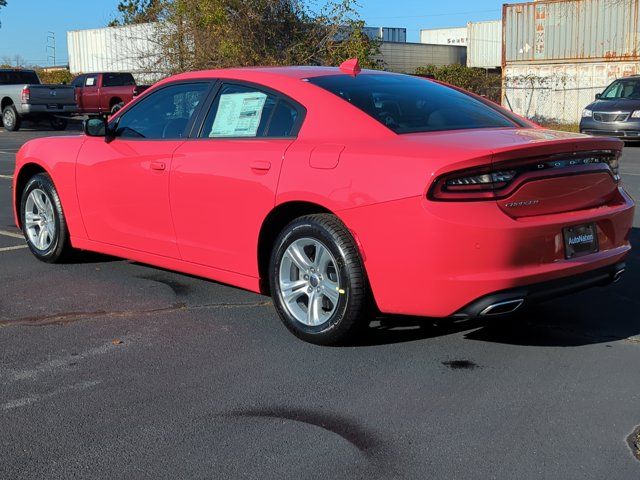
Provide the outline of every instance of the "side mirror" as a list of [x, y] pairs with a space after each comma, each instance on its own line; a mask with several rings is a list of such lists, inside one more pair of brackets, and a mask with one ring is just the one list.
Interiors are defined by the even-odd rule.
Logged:
[[88, 136], [97, 137], [106, 137], [107, 128], [107, 124], [106, 119], [102, 118], [89, 118], [83, 122], [83, 129], [84, 133]]
[[595, 95], [595, 99], [598, 100], [601, 98], [602, 94], [598, 93]]

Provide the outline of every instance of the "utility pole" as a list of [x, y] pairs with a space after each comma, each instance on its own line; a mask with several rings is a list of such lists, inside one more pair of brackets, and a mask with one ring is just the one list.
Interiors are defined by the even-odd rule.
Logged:
[[[56, 66], [56, 41], [55, 32], [48, 31], [47, 36], [47, 43], [46, 47], [47, 51], [47, 60], [52, 59], [52, 66]], [[50, 49], [52, 53], [49, 54]]]

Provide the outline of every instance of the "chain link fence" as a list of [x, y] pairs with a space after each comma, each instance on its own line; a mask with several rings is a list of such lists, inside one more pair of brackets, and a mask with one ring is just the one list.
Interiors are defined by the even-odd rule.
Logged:
[[558, 124], [577, 125], [580, 121], [584, 108], [595, 100], [595, 95], [602, 92], [616, 76], [602, 75], [569, 75], [563, 74], [541, 75], [534, 74], [514, 75], [508, 71], [503, 80], [503, 106], [525, 117], [542, 124]]

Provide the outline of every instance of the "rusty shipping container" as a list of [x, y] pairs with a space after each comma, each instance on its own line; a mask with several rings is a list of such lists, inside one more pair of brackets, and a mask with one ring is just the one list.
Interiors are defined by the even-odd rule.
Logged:
[[640, 51], [638, 25], [638, 0], [545, 0], [535, 2], [503, 5], [503, 66], [518, 63], [541, 63], [595, 61], [630, 61], [638, 59]]

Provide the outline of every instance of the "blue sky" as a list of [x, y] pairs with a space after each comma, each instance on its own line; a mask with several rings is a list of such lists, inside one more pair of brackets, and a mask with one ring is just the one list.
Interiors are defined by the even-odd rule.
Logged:
[[[53, 31], [56, 37], [57, 55], [56, 63], [67, 63], [66, 34], [67, 30], [73, 30], [103, 27], [115, 16], [118, 0], [8, 0], [8, 6], [0, 9], [0, 62], [4, 56], [12, 57], [19, 54], [30, 64], [51, 65], [51, 50], [47, 51], [47, 31]], [[497, 19], [501, 17], [502, 0], [458, 0], [454, 2], [448, 2], [428, 0], [360, 0], [360, 13], [369, 26], [405, 27], [408, 31], [408, 41], [419, 42], [419, 31], [423, 28], [434, 28], [466, 25], [466, 21], [477, 21]]]

